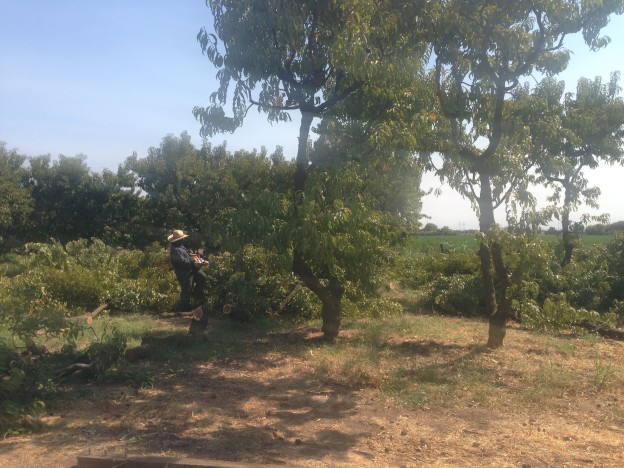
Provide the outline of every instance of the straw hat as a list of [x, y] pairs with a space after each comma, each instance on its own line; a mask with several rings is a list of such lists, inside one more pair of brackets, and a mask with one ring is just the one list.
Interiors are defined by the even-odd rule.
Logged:
[[167, 237], [167, 240], [173, 243], [174, 242], [178, 241], [187, 237], [188, 237], [188, 234], [186, 234], [181, 230], [174, 230], [172, 234]]

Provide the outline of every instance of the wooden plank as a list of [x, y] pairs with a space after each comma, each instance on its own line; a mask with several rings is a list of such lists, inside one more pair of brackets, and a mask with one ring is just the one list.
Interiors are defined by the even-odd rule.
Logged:
[[[272, 465], [265, 465], [226, 461], [210, 459], [202, 459], [167, 457], [153, 457], [148, 456], [144, 457], [108, 456], [98, 456], [86, 455], [77, 457], [78, 463], [74, 468], [163, 468], [266, 468]], [[284, 464], [279, 467], [284, 468]]]

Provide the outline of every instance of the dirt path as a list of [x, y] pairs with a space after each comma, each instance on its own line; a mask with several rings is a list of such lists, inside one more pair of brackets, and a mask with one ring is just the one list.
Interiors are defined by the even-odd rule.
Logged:
[[48, 428], [42, 433], [11, 438], [0, 442], [0, 467], [65, 467], [74, 464], [78, 454], [162, 455], [250, 462], [265, 464], [308, 467], [339, 466], [377, 467], [454, 466], [536, 467], [589, 466], [621, 466], [624, 461], [624, 414], [617, 396], [603, 395], [601, 402], [589, 397], [577, 397], [567, 405], [526, 410], [510, 401], [497, 410], [481, 408], [478, 404], [460, 409], [424, 406], [414, 410], [405, 409], [385, 399], [374, 389], [356, 389], [318, 378], [306, 358], [259, 355], [192, 365], [182, 373], [164, 367], [153, 388], [141, 390], [118, 386], [84, 386], [91, 398], [66, 401], [45, 418]]

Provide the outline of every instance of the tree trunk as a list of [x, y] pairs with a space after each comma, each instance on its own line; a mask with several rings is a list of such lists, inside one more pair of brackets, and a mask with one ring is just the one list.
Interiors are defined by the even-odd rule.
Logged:
[[307, 144], [312, 123], [314, 116], [313, 112], [301, 110], [301, 115], [302, 113], [299, 134], [298, 149], [296, 159], [296, 166], [293, 180], [295, 196], [304, 191], [309, 167], [309, 160], [307, 152]]
[[299, 252], [295, 252], [293, 260], [293, 271], [297, 276], [320, 300], [322, 304], [322, 330], [324, 334], [324, 339], [329, 342], [333, 342], [338, 335], [341, 321], [342, 303], [342, 298], [344, 293], [344, 289], [338, 280], [334, 278], [330, 278], [328, 286], [324, 285], [314, 274], [306, 263], [304, 258]]
[[[326, 341], [333, 342], [338, 335], [341, 320], [342, 300], [344, 289], [338, 280], [331, 275], [327, 275], [329, 281], [327, 285], [323, 284], [306, 263], [305, 257], [296, 234], [293, 249], [293, 264], [292, 271], [302, 282], [308, 288], [319, 298], [322, 304], [322, 330]], [[295, 216], [297, 216], [302, 198], [301, 195], [305, 188], [309, 167], [309, 160], [307, 152], [307, 144], [310, 130], [314, 115], [311, 111], [301, 110], [302, 115], [299, 134], [299, 138], [295, 172], [293, 178]]]
[[511, 286], [511, 280], [504, 262], [503, 252], [499, 242], [494, 242], [491, 248], [491, 251], [497, 283], [500, 289], [498, 306], [495, 314], [490, 315], [488, 341], [487, 346], [490, 348], [498, 348], [503, 346], [504, 341], [506, 334], [506, 326], [511, 314], [512, 300], [507, 295], [508, 288]]
[[328, 289], [329, 294], [321, 295], [322, 307], [322, 329], [325, 341], [330, 342], [334, 342], [339, 333], [341, 321], [342, 305], [342, 297], [345, 289], [338, 285], [338, 287]]
[[564, 255], [561, 264], [564, 268], [571, 260], [574, 247], [571, 237], [570, 228], [570, 215], [571, 195], [570, 193], [571, 189], [566, 182], [563, 185], [565, 195], [564, 196], [564, 200], [562, 216], [562, 243], [564, 251]]
[[[505, 265], [501, 246], [496, 241], [490, 249], [485, 239], [481, 242], [479, 253], [482, 278], [485, 298], [486, 310], [489, 317], [489, 329], [487, 347], [492, 348], [502, 347], [506, 333], [506, 326], [511, 310], [511, 301], [506, 295], [507, 289], [510, 284], [510, 280]], [[486, 236], [495, 225], [494, 210], [490, 177], [485, 173], [480, 173], [481, 190], [479, 197], [479, 219], [480, 231]], [[495, 278], [501, 287], [500, 302], [498, 302], [495, 284]]]

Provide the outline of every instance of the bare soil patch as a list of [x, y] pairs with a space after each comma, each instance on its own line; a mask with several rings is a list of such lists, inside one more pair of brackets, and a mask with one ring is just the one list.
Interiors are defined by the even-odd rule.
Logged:
[[[191, 363], [182, 372], [170, 363], [163, 363], [151, 389], [134, 389], [123, 386], [84, 384], [81, 389], [89, 398], [77, 398], [54, 405], [45, 420], [47, 427], [41, 433], [9, 438], [0, 442], [0, 467], [72, 467], [78, 454], [160, 455], [303, 467], [342, 466], [491, 466], [502, 467], [621, 466], [624, 462], [624, 391], [620, 386], [598, 385], [568, 394], [564, 384], [551, 394], [537, 394], [532, 402], [525, 398], [536, 368], [563, 363], [597, 374], [596, 364], [579, 352], [555, 355], [529, 332], [511, 328], [504, 350], [485, 351], [468, 338], [451, 342], [411, 336], [393, 336], [388, 342], [389, 349], [401, 349], [419, 370], [435, 367], [441, 372], [453, 372], [453, 363], [470, 356], [483, 372], [490, 373], [496, 396], [485, 399], [442, 398], [428, 404], [410, 406], [385, 394], [378, 386], [357, 386], [318, 372], [313, 352], [324, 347], [316, 330], [304, 328], [257, 339], [240, 354], [210, 362]], [[574, 342], [604, 357], [603, 363], [624, 361], [624, 343], [600, 341]], [[352, 333], [346, 330], [340, 340], [349, 341]], [[427, 372], [416, 372], [413, 378], [426, 378]]]

